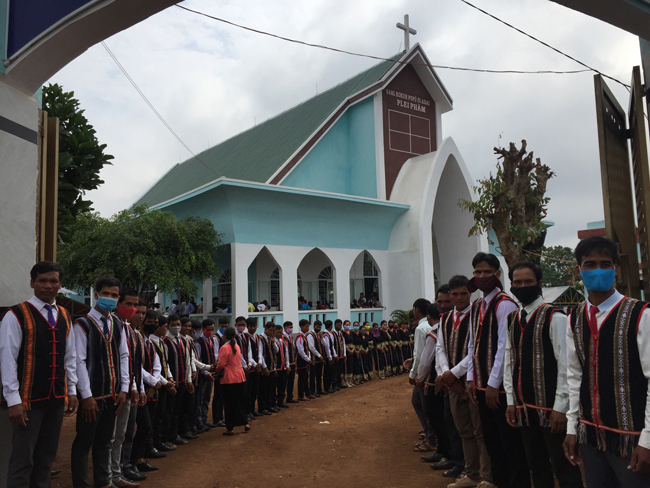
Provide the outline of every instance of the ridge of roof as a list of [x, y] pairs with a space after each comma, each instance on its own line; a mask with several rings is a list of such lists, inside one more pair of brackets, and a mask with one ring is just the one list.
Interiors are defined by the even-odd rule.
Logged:
[[201, 152], [197, 156], [175, 165], [138, 199], [137, 204], [146, 203], [152, 206], [192, 190], [223, 176], [228, 178], [258, 182], [266, 182], [331, 115], [347, 98], [362, 91], [382, 79], [401, 57], [408, 53], [403, 51], [296, 105], [268, 119]]

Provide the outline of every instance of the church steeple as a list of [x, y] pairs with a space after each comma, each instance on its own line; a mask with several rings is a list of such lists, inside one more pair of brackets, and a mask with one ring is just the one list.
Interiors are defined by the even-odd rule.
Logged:
[[404, 41], [405, 51], [408, 51], [410, 48], [410, 35], [416, 35], [417, 31], [409, 26], [409, 18], [408, 14], [404, 14], [404, 24], [398, 22], [396, 25], [397, 28], [404, 31]]

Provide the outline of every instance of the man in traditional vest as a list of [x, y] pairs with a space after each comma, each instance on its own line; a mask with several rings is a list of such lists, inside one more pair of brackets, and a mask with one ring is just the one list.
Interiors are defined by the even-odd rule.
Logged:
[[336, 319], [334, 323], [334, 331], [332, 332], [335, 342], [335, 348], [338, 359], [334, 368], [334, 387], [335, 391], [339, 390], [347, 387], [347, 382], [344, 382], [345, 369], [347, 360], [345, 342], [342, 333], [342, 319]]
[[650, 313], [647, 303], [621, 295], [615, 288], [618, 263], [617, 245], [604, 237], [591, 237], [581, 241], [575, 249], [576, 268], [588, 293], [588, 299], [571, 312], [567, 338], [569, 401], [567, 436], [564, 442], [565, 455], [573, 465], [583, 464], [588, 488], [637, 488], [650, 486], [650, 404], [648, 398], [650, 391]]
[[504, 361], [504, 385], [508, 404], [506, 415], [508, 423], [513, 427], [521, 427], [520, 432], [525, 445], [527, 458], [535, 488], [555, 488], [554, 474], [562, 487], [583, 488], [582, 477], [578, 468], [570, 464], [564, 455], [562, 444], [566, 435], [566, 412], [569, 406], [568, 386], [566, 378], [566, 340], [567, 318], [562, 310], [545, 303], [542, 297], [542, 269], [531, 261], [522, 261], [510, 267], [509, 272], [512, 293], [522, 305], [521, 309], [512, 313], [508, 320], [508, 338]]
[[319, 397], [323, 394], [322, 387], [322, 378], [324, 361], [323, 357], [320, 333], [322, 327], [322, 323], [320, 320], [316, 320], [313, 325], [313, 330], [307, 334], [307, 342], [311, 353], [312, 363], [310, 366], [310, 392], [312, 396]]
[[258, 398], [259, 412], [263, 415], [270, 415], [275, 412], [279, 412], [279, 409], [274, 408], [272, 404], [272, 397], [274, 397], [272, 376], [277, 376], [274, 362], [275, 353], [272, 339], [275, 335], [275, 324], [272, 322], [267, 322], [264, 326], [264, 332], [259, 337], [259, 341], [258, 362], [261, 366], [261, 374], [259, 382], [259, 394]]
[[77, 415], [76, 436], [72, 445], [71, 458], [72, 479], [74, 488], [88, 488], [88, 454], [92, 448], [94, 486], [98, 488], [111, 487], [111, 440], [114, 432], [116, 419], [124, 405], [131, 386], [129, 375], [129, 352], [126, 336], [123, 332], [121, 320], [110, 312], [117, 306], [122, 284], [115, 278], [100, 278], [95, 285], [94, 297], [96, 304], [87, 315], [74, 322], [78, 380], [77, 391], [82, 403]]
[[309, 392], [309, 371], [311, 360], [311, 355], [308, 344], [306, 335], [309, 330], [310, 322], [306, 319], [301, 319], [299, 323], [300, 328], [300, 332], [296, 338], [295, 342], [297, 353], [297, 362], [296, 367], [298, 378], [298, 401], [308, 401]]
[[247, 383], [247, 388], [246, 397], [251, 406], [250, 409], [254, 417], [261, 417], [262, 415], [256, 408], [256, 402], [258, 401], [259, 393], [259, 380], [261, 373], [261, 365], [258, 361], [259, 355], [259, 336], [256, 332], [257, 328], [257, 319], [253, 317], [246, 318], [247, 331], [246, 334], [248, 337], [251, 348], [251, 354], [256, 363], [255, 368], [249, 372], [249, 377]]
[[[243, 387], [244, 393], [248, 387], [249, 372], [256, 368], [257, 363], [256, 360], [252, 356], [252, 351], [249, 337], [246, 333], [246, 329], [247, 325], [245, 317], [240, 316], [235, 319], [235, 328], [237, 332], [235, 337], [236, 341], [240, 348], [241, 353], [240, 355], [242, 368], [245, 373], [246, 381]], [[250, 409], [250, 403], [246, 402], [245, 409], [247, 414], [248, 420], [255, 420], [256, 418]]]
[[49, 488], [52, 462], [56, 456], [63, 417], [76, 413], [78, 404], [76, 393], [76, 355], [74, 334], [67, 311], [56, 305], [55, 297], [62, 285], [63, 269], [56, 263], [42, 261], [33, 266], [30, 273], [30, 285], [35, 294], [27, 301], [8, 309], [0, 325], [0, 369], [2, 373], [2, 389], [13, 431], [12, 439], [2, 439], [13, 446], [8, 468], [7, 487]]
[[277, 373], [277, 377], [275, 383], [275, 388], [273, 401], [273, 405], [276, 409], [283, 408], [288, 408], [288, 404], [286, 404], [284, 400], [286, 389], [287, 377], [290, 370], [289, 355], [289, 350], [287, 344], [283, 339], [283, 325], [275, 325], [275, 344], [277, 351], [275, 358], [275, 369]]
[[[440, 323], [440, 332], [436, 347], [436, 368], [438, 375], [435, 381], [437, 390], [448, 390], [450, 409], [454, 423], [461, 438], [465, 463], [465, 472], [450, 488], [467, 488], [477, 486], [484, 488], [493, 488], [490, 459], [485, 445], [478, 406], [471, 401], [466, 391], [467, 386], [466, 373], [472, 359], [468, 352], [472, 309], [467, 276], [457, 275], [449, 280], [449, 292], [454, 308], [442, 315]], [[435, 453], [430, 457], [421, 458], [429, 462], [437, 462], [438, 458]]]
[[296, 371], [296, 351], [293, 336], [293, 323], [287, 320], [283, 325], [284, 331], [282, 339], [288, 349], [290, 369], [287, 374], [286, 389], [286, 403], [298, 403], [293, 394], [294, 390]]
[[[418, 324], [415, 333], [415, 344], [411, 369], [409, 373], [409, 382], [413, 387], [411, 402], [418, 418], [425, 435], [425, 439], [416, 446], [414, 450], [418, 452], [426, 452], [435, 450], [437, 442], [435, 433], [426, 416], [425, 407], [424, 388], [419, 388], [416, 384], [416, 379], [420, 360], [425, 346], [427, 334], [431, 332], [431, 327], [428, 322], [427, 315], [427, 310], [431, 302], [421, 297], [414, 302], [412, 310], [414, 317]], [[390, 356], [390, 348], [389, 351], [386, 356]]]
[[[198, 399], [197, 430], [202, 433], [216, 426], [208, 421], [208, 412], [213, 389], [213, 385], [215, 381], [214, 374], [206, 371], [200, 371], [199, 374], [197, 391]], [[218, 359], [219, 344], [214, 336], [215, 324], [212, 319], [205, 319], [202, 323], [201, 333], [195, 341], [195, 347], [199, 358], [204, 364], [215, 365]]]
[[322, 334], [322, 338], [321, 340], [323, 351], [326, 361], [324, 365], [323, 378], [323, 388], [326, 393], [335, 393], [335, 388], [334, 381], [336, 374], [336, 367], [338, 364], [338, 358], [336, 350], [336, 341], [332, 331], [333, 324], [331, 320], [326, 320], [324, 324], [325, 330]]
[[469, 399], [478, 404], [484, 439], [491, 461], [493, 482], [500, 488], [530, 488], [530, 476], [523, 442], [519, 431], [508, 424], [505, 414], [507, 407], [506, 395], [503, 386], [504, 358], [507, 340], [507, 330], [508, 316], [518, 309], [516, 303], [502, 290], [500, 264], [497, 256], [480, 252], [473, 258], [474, 277], [467, 283], [470, 292], [480, 289], [483, 295], [473, 303], [471, 317], [472, 321], [468, 349], [471, 360], [468, 365], [467, 379]]

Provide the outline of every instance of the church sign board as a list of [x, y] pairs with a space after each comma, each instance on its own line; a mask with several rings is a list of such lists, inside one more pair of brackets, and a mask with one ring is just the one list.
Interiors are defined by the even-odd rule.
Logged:
[[430, 94], [411, 65], [408, 65], [384, 88], [382, 94], [384, 137], [384, 149], [386, 194], [389, 198], [400, 169], [407, 160], [416, 156], [436, 151], [436, 124], [435, 103]]

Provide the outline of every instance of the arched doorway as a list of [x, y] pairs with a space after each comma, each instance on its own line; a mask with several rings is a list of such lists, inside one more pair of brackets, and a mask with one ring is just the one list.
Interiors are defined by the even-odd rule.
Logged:
[[275, 311], [282, 310], [281, 281], [281, 269], [270, 251], [265, 247], [263, 247], [248, 268], [248, 301], [256, 306], [260, 303], [264, 302], [268, 303], [268, 308]]
[[336, 270], [333, 264], [324, 252], [316, 247], [305, 256], [298, 267], [297, 274], [299, 295], [304, 298], [307, 303], [311, 303], [313, 309], [317, 308], [318, 302], [331, 308], [336, 308], [335, 277]]
[[357, 308], [352, 306], [355, 301], [359, 299], [361, 292], [367, 301], [374, 294], [380, 302], [381, 301], [380, 288], [380, 269], [370, 252], [364, 251], [358, 255], [350, 269], [350, 302], [352, 308]]

